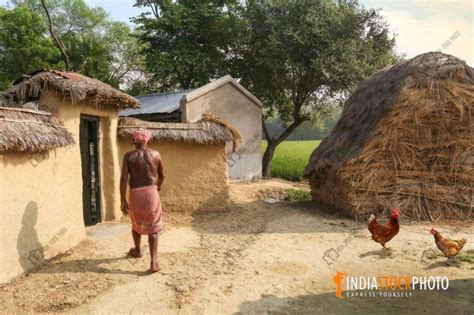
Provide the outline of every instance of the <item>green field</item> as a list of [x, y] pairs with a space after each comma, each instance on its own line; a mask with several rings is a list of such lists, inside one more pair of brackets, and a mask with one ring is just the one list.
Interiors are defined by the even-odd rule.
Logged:
[[[302, 179], [303, 171], [313, 150], [319, 145], [320, 141], [318, 140], [312, 140], [308, 141], [286, 141], [280, 144], [277, 148], [272, 162], [271, 173], [271, 177], [277, 177], [293, 181], [301, 181]], [[263, 153], [267, 145], [265, 139], [262, 143], [262, 147]]]

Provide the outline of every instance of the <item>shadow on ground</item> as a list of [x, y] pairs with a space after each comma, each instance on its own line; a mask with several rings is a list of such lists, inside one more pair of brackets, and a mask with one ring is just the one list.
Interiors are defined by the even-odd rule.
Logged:
[[49, 261], [35, 271], [38, 273], [76, 273], [91, 272], [105, 274], [114, 274], [133, 275], [140, 276], [149, 275], [149, 273], [145, 271], [124, 270], [123, 266], [113, 266], [117, 263], [124, 261], [129, 261], [132, 266], [136, 263], [134, 258], [125, 255], [121, 257], [112, 258], [90, 259], [66, 260], [62, 260], [55, 263], [55, 259]]
[[[452, 263], [447, 260], [445, 261], [439, 261], [432, 263], [425, 268], [423, 269], [426, 270], [430, 270], [440, 268], [461, 268], [461, 265], [458, 263]], [[474, 286], [472, 289], [474, 290]], [[474, 304], [474, 301], [473, 302]]]
[[355, 314], [359, 313], [370, 314], [418, 314], [422, 313], [443, 314], [472, 314], [472, 308], [474, 300], [474, 278], [450, 281], [449, 287], [447, 291], [413, 291], [412, 296], [408, 297], [390, 298], [386, 297], [366, 298], [345, 298], [341, 300], [336, 297], [334, 293], [329, 293], [313, 295], [304, 295], [288, 298], [282, 298], [272, 295], [265, 296], [256, 301], [250, 301], [242, 303], [239, 308], [239, 314], [312, 314], [317, 313], [328, 314]]
[[359, 256], [360, 258], [364, 258], [370, 256], [376, 256], [381, 259], [385, 259], [393, 256], [393, 252], [387, 249], [385, 249], [381, 248], [383, 249], [370, 251], [360, 254]]
[[[353, 231], [366, 228], [365, 226], [349, 220], [347, 218], [337, 214], [328, 212], [319, 205], [311, 202], [292, 202], [282, 201], [276, 204], [267, 204], [260, 200], [241, 204], [239, 203], [231, 203], [230, 208], [217, 211], [204, 204], [192, 215], [192, 225], [195, 230], [200, 233], [219, 234], [246, 234], [273, 233], [306, 233], [329, 232], [347, 232], [348, 227]], [[335, 224], [334, 220], [341, 220]], [[210, 204], [214, 204], [211, 200]], [[314, 220], [314, 224], [310, 223]]]

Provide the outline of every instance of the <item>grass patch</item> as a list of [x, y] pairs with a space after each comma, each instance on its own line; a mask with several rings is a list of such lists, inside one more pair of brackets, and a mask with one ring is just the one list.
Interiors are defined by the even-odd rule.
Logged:
[[[272, 177], [276, 177], [292, 181], [301, 181], [303, 178], [303, 171], [309, 160], [311, 154], [321, 141], [317, 140], [310, 140], [306, 141], [285, 141], [278, 146], [277, 147], [272, 161], [271, 174]], [[262, 150], [265, 151], [267, 144], [265, 140], [262, 143]]]
[[288, 201], [310, 201], [312, 198], [310, 191], [295, 189], [285, 189], [285, 200]]
[[462, 252], [458, 255], [455, 257], [456, 261], [461, 262], [466, 262], [470, 264], [474, 264], [474, 250], [469, 250]]

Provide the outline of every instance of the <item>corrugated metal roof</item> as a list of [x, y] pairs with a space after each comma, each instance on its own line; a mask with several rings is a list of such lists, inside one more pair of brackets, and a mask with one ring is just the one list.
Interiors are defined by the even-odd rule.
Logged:
[[142, 114], [165, 113], [172, 113], [180, 108], [180, 101], [182, 97], [192, 90], [185, 90], [183, 91], [174, 92], [168, 93], [158, 93], [135, 97], [140, 103], [140, 108], [134, 109], [130, 108], [120, 111], [119, 116], [128, 116]]

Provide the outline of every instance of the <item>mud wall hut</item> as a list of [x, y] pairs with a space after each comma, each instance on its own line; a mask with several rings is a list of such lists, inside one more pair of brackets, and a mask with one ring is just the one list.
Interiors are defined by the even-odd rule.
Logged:
[[202, 119], [193, 123], [171, 123], [149, 122], [131, 118], [121, 118], [118, 127], [119, 142], [118, 140], [119, 153], [121, 157], [134, 148], [132, 144], [131, 136], [134, 130], [141, 127], [147, 127], [152, 133], [152, 139], [149, 145], [152, 149], [159, 151], [163, 159], [165, 180], [160, 195], [166, 212], [175, 211], [183, 212], [206, 211], [210, 210], [215, 211], [226, 209], [229, 203], [228, 163], [226, 157], [226, 143], [233, 142], [233, 150], [237, 150], [241, 139], [240, 132], [227, 122], [221, 119], [208, 115], [203, 115]]
[[[0, 109], [0, 165], [2, 169], [0, 180], [2, 227], [0, 231], [2, 257], [0, 281], [3, 282], [20, 273], [35, 267], [42, 261], [74, 246], [85, 238], [85, 226], [104, 220], [121, 219], [119, 189], [120, 170], [116, 136], [119, 108], [138, 106], [138, 102], [133, 98], [99, 81], [78, 74], [49, 70], [43, 70], [17, 80], [12, 87], [0, 93], [0, 106], [9, 107]], [[41, 112], [14, 109], [34, 100]]]
[[436, 220], [446, 218], [457, 218], [472, 219], [473, 215], [474, 181], [474, 70], [458, 58], [438, 52], [433, 52], [420, 55], [380, 71], [361, 84], [346, 102], [340, 119], [332, 131], [313, 153], [305, 170], [305, 176], [309, 178], [314, 200], [358, 218], [365, 218], [372, 212], [382, 213], [394, 207], [401, 207], [402, 215], [423, 220]]
[[[72, 134], [50, 113], [19, 109], [0, 107], [0, 194], [1, 206], [0, 249], [2, 257], [0, 267], [0, 281], [4, 282], [15, 275], [34, 267], [46, 257], [50, 257], [69, 248], [83, 238], [82, 212], [78, 214], [71, 210], [70, 200], [65, 191], [78, 190], [73, 183], [66, 181], [72, 165], [61, 161], [69, 155], [69, 150], [76, 142]], [[82, 222], [78, 227], [76, 221]]]

